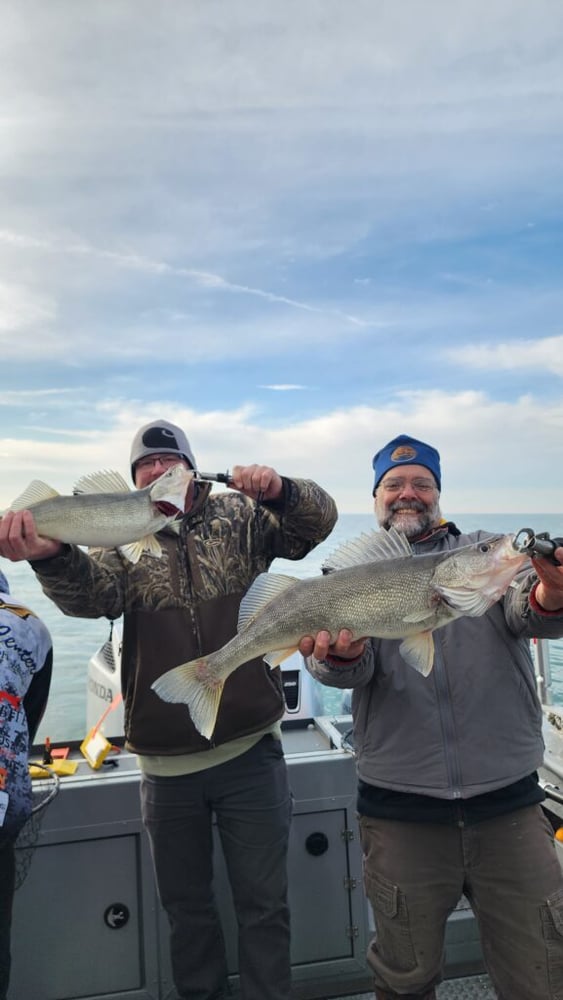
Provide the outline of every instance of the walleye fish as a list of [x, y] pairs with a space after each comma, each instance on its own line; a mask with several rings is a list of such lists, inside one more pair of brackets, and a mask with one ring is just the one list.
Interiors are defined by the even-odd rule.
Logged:
[[149, 486], [139, 490], [131, 490], [122, 476], [117, 472], [106, 470], [82, 477], [73, 488], [73, 495], [62, 495], [42, 481], [34, 480], [7, 510], [14, 512], [28, 509], [33, 514], [38, 534], [64, 542], [91, 547], [118, 548], [130, 562], [136, 563], [145, 550], [153, 556], [161, 556], [161, 547], [154, 534], [171, 522], [184, 510], [186, 491], [195, 473], [179, 463], [169, 469]]
[[225, 679], [242, 664], [262, 654], [272, 668], [296, 651], [301, 638], [327, 629], [333, 642], [341, 628], [348, 628], [355, 639], [366, 636], [403, 640], [399, 649], [406, 662], [426, 677], [432, 671], [434, 654], [432, 631], [461, 616], [480, 616], [501, 597], [528, 556], [514, 546], [514, 535], [497, 535], [456, 550], [422, 555], [414, 554], [405, 535], [393, 529], [364, 534], [338, 548], [325, 565], [328, 574], [307, 580], [267, 573], [259, 575], [241, 602], [237, 635], [217, 651], [169, 670], [151, 685], [163, 701], [187, 703], [195, 727], [208, 739], [212, 736]]

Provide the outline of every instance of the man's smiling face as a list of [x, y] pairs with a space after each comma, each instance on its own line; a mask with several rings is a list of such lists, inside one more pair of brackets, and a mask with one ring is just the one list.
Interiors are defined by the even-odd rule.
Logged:
[[432, 473], [425, 466], [410, 464], [409, 465], [388, 470], [378, 484], [375, 495], [375, 512], [379, 525], [384, 528], [392, 527], [402, 532], [410, 539], [420, 537], [440, 522], [439, 491]]

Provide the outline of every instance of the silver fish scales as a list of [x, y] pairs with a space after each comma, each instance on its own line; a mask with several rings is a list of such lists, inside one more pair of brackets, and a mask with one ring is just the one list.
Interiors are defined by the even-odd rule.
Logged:
[[240, 666], [261, 654], [272, 668], [296, 650], [302, 637], [327, 629], [333, 642], [341, 628], [348, 628], [354, 638], [370, 636], [402, 640], [400, 650], [404, 660], [425, 676], [432, 670], [434, 651], [432, 631], [463, 615], [480, 616], [501, 597], [528, 556], [514, 546], [514, 535], [497, 535], [454, 550], [416, 556], [406, 537], [392, 529], [365, 535], [340, 547], [329, 560], [326, 575], [304, 580], [268, 573], [260, 575], [242, 600], [237, 635], [217, 651], [168, 671], [151, 686], [164, 701], [187, 703], [194, 725], [209, 739], [214, 728], [225, 679]]
[[75, 486], [73, 495], [62, 495], [48, 485], [35, 479], [9, 507], [10, 511], [31, 510], [39, 535], [70, 544], [107, 548], [118, 547], [131, 562], [137, 562], [144, 551], [156, 556], [160, 555], [161, 548], [154, 535], [184, 511], [186, 492], [195, 473], [181, 464], [172, 467], [150, 485], [140, 490], [131, 490], [119, 473], [107, 470], [82, 477]]

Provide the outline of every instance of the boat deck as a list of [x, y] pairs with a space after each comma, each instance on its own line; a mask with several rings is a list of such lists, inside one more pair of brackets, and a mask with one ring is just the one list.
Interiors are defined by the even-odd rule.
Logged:
[[[446, 980], [436, 990], [437, 1000], [495, 1000], [496, 996], [488, 977], [484, 975], [479, 975], [458, 979]], [[373, 1000], [374, 994], [370, 992], [337, 998], [333, 1000]], [[328, 996], [325, 1000], [329, 1000]]]
[[[77, 764], [76, 772], [61, 778], [59, 792], [46, 808], [32, 840], [29, 873], [16, 894], [12, 940], [12, 1000], [80, 1000], [164, 1000], [173, 996], [166, 918], [157, 900], [150, 852], [140, 813], [138, 786], [139, 774], [137, 758], [123, 750], [112, 758], [113, 766], [93, 770], [74, 747], [69, 759]], [[356, 770], [351, 744], [350, 717], [319, 717], [304, 725], [283, 731], [284, 745], [294, 799], [289, 864], [293, 941], [293, 1000], [375, 1000], [364, 956], [374, 928], [363, 891], [361, 847], [356, 832]], [[480, 942], [474, 917], [463, 896], [446, 926], [446, 980], [436, 989], [437, 1000], [494, 1000], [496, 994], [483, 970]], [[549, 804], [556, 823], [563, 826], [563, 716], [555, 715], [546, 728], [546, 756], [540, 777], [552, 794]], [[234, 1000], [237, 980], [237, 931], [224, 860], [217, 840], [216, 891], [223, 921]], [[80, 963], [68, 961], [69, 941], [74, 953], [89, 957]], [[29, 941], [36, 943], [33, 962], [29, 962]], [[114, 911], [125, 915], [125, 921], [112, 922]], [[556, 846], [563, 865], [563, 844]]]

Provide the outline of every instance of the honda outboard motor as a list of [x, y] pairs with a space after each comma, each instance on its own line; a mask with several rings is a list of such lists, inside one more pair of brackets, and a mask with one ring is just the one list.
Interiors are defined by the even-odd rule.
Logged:
[[[121, 630], [119, 626], [112, 625], [108, 639], [91, 657], [88, 670], [87, 713], [86, 725], [88, 733], [98, 722], [120, 690]], [[286, 725], [304, 726], [316, 716], [323, 714], [322, 687], [309, 673], [300, 654], [295, 653], [280, 665], [286, 708], [282, 721]], [[108, 716], [103, 725], [103, 733], [107, 738], [123, 736], [123, 705], [121, 702]]]

